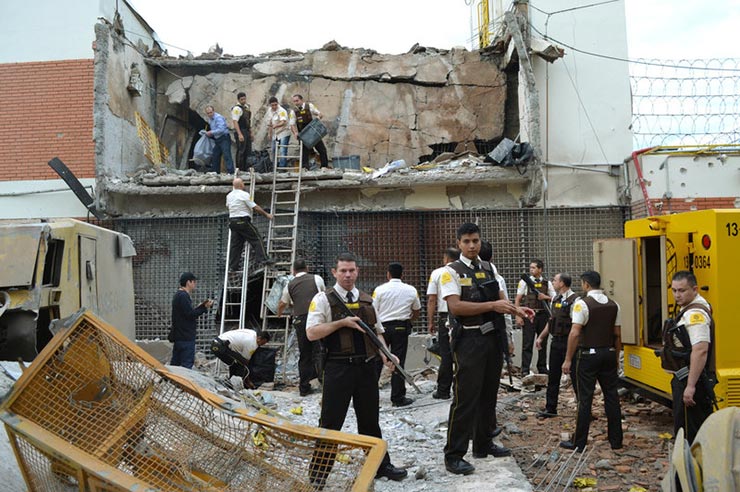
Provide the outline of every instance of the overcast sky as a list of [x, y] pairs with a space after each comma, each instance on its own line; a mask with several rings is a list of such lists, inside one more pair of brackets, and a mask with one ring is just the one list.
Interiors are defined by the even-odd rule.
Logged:
[[[471, 47], [471, 8], [465, 4], [475, 0], [373, 0], [366, 2], [347, 0], [316, 0], [312, 1], [280, 0], [267, 1], [245, 0], [220, 0], [213, 2], [186, 0], [129, 0], [165, 43], [199, 54], [218, 42], [226, 53], [237, 55], [258, 54], [285, 48], [301, 51], [318, 48], [333, 39], [345, 46], [370, 48], [382, 53], [405, 53], [414, 43], [441, 48], [460, 46]], [[675, 59], [690, 58], [739, 57], [740, 0], [716, 0], [710, 3], [692, 0], [626, 0], [629, 57]], [[552, 10], [552, 3], [547, 0], [534, 0], [531, 4], [545, 11]], [[597, 2], [597, 0], [574, 0], [564, 5], [578, 6]], [[169, 54], [177, 56], [185, 52], [168, 46]]]

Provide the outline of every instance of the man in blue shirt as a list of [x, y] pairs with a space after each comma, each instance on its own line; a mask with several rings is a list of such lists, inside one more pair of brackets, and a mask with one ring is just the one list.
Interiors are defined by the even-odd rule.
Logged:
[[215, 146], [211, 161], [211, 170], [220, 174], [220, 164], [221, 156], [224, 156], [227, 172], [230, 174], [234, 173], [234, 166], [231, 153], [231, 140], [228, 126], [225, 118], [214, 110], [213, 106], [208, 105], [205, 110], [208, 120], [210, 130], [206, 132], [207, 136], [215, 140]]

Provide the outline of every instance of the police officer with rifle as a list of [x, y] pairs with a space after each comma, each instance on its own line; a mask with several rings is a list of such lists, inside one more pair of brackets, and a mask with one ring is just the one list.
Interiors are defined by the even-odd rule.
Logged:
[[671, 383], [673, 401], [674, 433], [683, 427], [687, 440], [691, 443], [702, 424], [716, 407], [714, 388], [716, 381], [714, 366], [714, 322], [712, 318], [712, 309], [708, 302], [699, 294], [695, 275], [688, 271], [680, 271], [673, 275], [671, 287], [676, 304], [681, 308], [675, 318], [667, 320], [663, 328], [663, 348], [660, 353], [662, 368], [674, 374]]
[[[542, 260], [535, 259], [530, 262], [529, 269], [529, 275], [523, 274], [517, 288], [515, 303], [516, 307], [522, 305], [535, 310], [535, 318], [531, 321], [520, 318], [515, 319], [517, 324], [522, 327], [522, 377], [529, 375], [535, 337], [541, 334], [549, 318], [549, 303], [556, 294], [551, 283], [546, 279], [542, 275], [544, 265]], [[547, 347], [546, 342], [538, 352], [537, 372], [541, 374], [547, 374]]]
[[[378, 356], [389, 368], [398, 367], [398, 360], [387, 349], [382, 339], [376, 335], [383, 332], [383, 326], [378, 322], [371, 295], [357, 289], [355, 285], [359, 272], [354, 255], [344, 252], [338, 258], [332, 273], [336, 280], [335, 286], [314, 296], [309, 307], [307, 322], [307, 338], [312, 341], [321, 340], [325, 355], [323, 388], [319, 426], [326, 429], [341, 430], [351, 400], [356, 414], [359, 434], [382, 438], [379, 422], [379, 396], [375, 363]], [[319, 440], [309, 466], [310, 480], [316, 489], [322, 490], [332, 469], [337, 453], [336, 445]], [[399, 481], [407, 477], [407, 471], [393, 466], [387, 452], [375, 476]]]
[[495, 333], [505, 329], [503, 314], [511, 314], [531, 319], [535, 314], [530, 308], [517, 308], [504, 298], [496, 283], [494, 273], [489, 263], [480, 261], [478, 257], [481, 245], [480, 230], [476, 224], [464, 223], [457, 229], [457, 245], [461, 253], [460, 259], [450, 264], [440, 278], [440, 294], [447, 303], [450, 315], [453, 358], [458, 366], [454, 376], [454, 395], [449, 414], [447, 442], [444, 449], [446, 469], [452, 473], [467, 475], [473, 473], [475, 468], [463, 458], [467, 452], [469, 440], [473, 440], [473, 455], [478, 458], [510, 456], [511, 450], [494, 444], [490, 436], [490, 425], [495, 407], [503, 360], [502, 338]]

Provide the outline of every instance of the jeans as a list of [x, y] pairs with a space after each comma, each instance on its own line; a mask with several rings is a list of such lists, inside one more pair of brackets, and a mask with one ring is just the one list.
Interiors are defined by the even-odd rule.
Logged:
[[290, 134], [283, 137], [278, 140], [272, 138], [271, 145], [271, 154], [273, 162], [275, 161], [276, 149], [278, 142], [280, 146], [280, 153], [281, 157], [278, 164], [278, 167], [287, 167], [288, 165], [287, 159], [286, 157], [288, 153], [288, 145], [290, 141]]
[[175, 341], [173, 345], [172, 357], [171, 358], [170, 365], [177, 366], [181, 366], [190, 369], [192, 369], [194, 363], [195, 349], [195, 340], [191, 341]]
[[231, 151], [231, 139], [229, 133], [215, 138], [215, 146], [211, 161], [211, 171], [218, 173], [220, 173], [220, 163], [221, 157], [223, 154], [227, 172], [230, 174], [234, 172], [234, 166]]

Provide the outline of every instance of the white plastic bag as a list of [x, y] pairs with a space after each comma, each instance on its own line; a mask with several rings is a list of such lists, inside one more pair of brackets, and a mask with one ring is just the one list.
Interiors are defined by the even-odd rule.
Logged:
[[277, 314], [278, 305], [284, 288], [294, 278], [293, 275], [279, 275], [276, 279], [265, 302], [265, 303], [272, 313]]
[[208, 167], [215, 147], [215, 140], [206, 136], [204, 129], [199, 132], [201, 136], [194, 147], [193, 160], [199, 167]]

